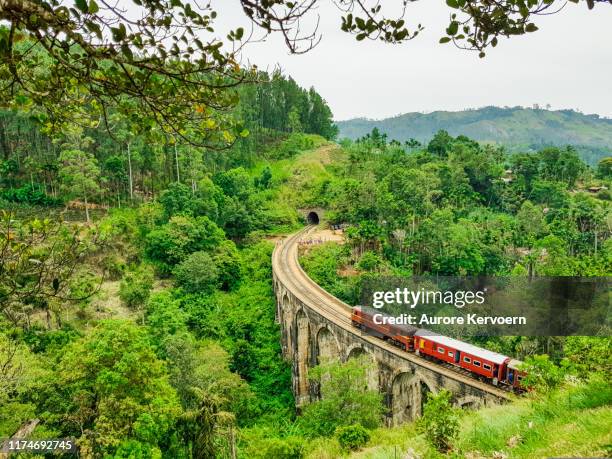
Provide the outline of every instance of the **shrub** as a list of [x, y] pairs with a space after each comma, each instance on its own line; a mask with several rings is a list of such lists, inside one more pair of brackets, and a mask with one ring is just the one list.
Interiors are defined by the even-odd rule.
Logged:
[[369, 441], [370, 437], [369, 431], [359, 424], [356, 424], [337, 428], [335, 434], [341, 447], [348, 450], [356, 450], [364, 446]]
[[161, 193], [159, 200], [160, 204], [162, 205], [165, 211], [167, 218], [169, 218], [174, 215], [181, 214], [192, 214], [192, 209], [193, 191], [186, 185], [176, 182], [169, 184], [168, 189]]
[[270, 167], [266, 166], [263, 170], [259, 177], [254, 178], [254, 183], [257, 188], [266, 189], [270, 188], [272, 179], [272, 173]]
[[210, 292], [218, 286], [219, 280], [219, 271], [215, 263], [209, 254], [203, 251], [199, 251], [192, 254], [175, 268], [174, 273], [178, 285], [186, 291], [190, 293]]
[[422, 416], [417, 423], [417, 427], [420, 432], [424, 434], [428, 442], [437, 449], [442, 452], [447, 452], [450, 448], [450, 442], [457, 436], [459, 425], [459, 414], [458, 409], [454, 408], [451, 403], [452, 392], [446, 390], [442, 390], [437, 394], [428, 393]]
[[569, 336], [565, 339], [564, 346], [565, 359], [574, 370], [578, 377], [585, 379], [597, 372], [601, 372], [608, 376], [612, 376], [612, 361], [610, 360], [609, 351], [612, 347], [612, 338], [603, 336], [592, 337], [590, 336]]
[[136, 222], [140, 236], [144, 237], [164, 221], [164, 209], [162, 205], [157, 202], [150, 202], [142, 204], [138, 207], [136, 215]]
[[361, 257], [357, 265], [358, 268], [365, 271], [373, 271], [377, 269], [381, 265], [382, 261], [379, 255], [371, 251], [366, 251]]
[[121, 279], [123, 275], [126, 270], [126, 265], [125, 261], [113, 254], [109, 254], [103, 258], [102, 262], [102, 266], [107, 274], [109, 280], [117, 280]]
[[523, 380], [523, 384], [534, 389], [538, 392], [544, 393], [556, 387], [562, 382], [564, 375], [564, 371], [550, 360], [548, 355], [537, 355], [527, 357], [523, 365], [522, 370], [526, 371], [527, 375]]
[[154, 279], [152, 269], [145, 265], [141, 267], [138, 271], [130, 272], [126, 274], [120, 285], [119, 295], [122, 301], [129, 307], [135, 309], [143, 307], [149, 299]]
[[286, 140], [282, 141], [279, 145], [272, 149], [270, 151], [267, 156], [273, 159], [281, 159], [292, 158], [302, 151], [314, 148], [315, 144], [312, 136], [300, 133], [292, 133]]
[[372, 369], [372, 364], [364, 358], [353, 358], [344, 363], [334, 362], [324, 362], [309, 371], [309, 378], [320, 385], [321, 399], [306, 405], [299, 422], [304, 434], [312, 437], [333, 435], [338, 427], [356, 424], [372, 429], [380, 425], [383, 413], [382, 396], [377, 390], [368, 388], [368, 379], [369, 373]]
[[220, 245], [225, 238], [224, 232], [212, 221], [207, 217], [174, 216], [167, 224], [147, 234], [145, 252], [150, 259], [159, 263], [162, 271], [169, 272], [172, 266], [184, 260], [192, 253], [203, 250], [211, 250]]
[[87, 271], [81, 271], [70, 281], [70, 298], [79, 302], [81, 306], [85, 306], [89, 304], [98, 287], [100, 280], [94, 273]]
[[216, 248], [212, 256], [213, 261], [218, 271], [218, 278], [220, 287], [225, 290], [231, 290], [236, 286], [240, 278], [241, 270], [240, 255], [234, 243], [229, 240], [225, 240]]
[[195, 193], [192, 188], [180, 183], [172, 183], [167, 190], [163, 192], [159, 199], [160, 204], [163, 206], [166, 218], [176, 215], [207, 216], [214, 219], [218, 211], [218, 205], [216, 201], [219, 197], [221, 190], [214, 186], [211, 181], [206, 179], [200, 182], [200, 188]]
[[58, 206], [62, 204], [61, 200], [49, 196], [43, 191], [43, 187], [39, 185], [33, 185], [29, 184], [19, 188], [10, 188], [6, 190], [0, 191], [0, 198], [10, 202], [44, 206]]
[[267, 458], [282, 459], [299, 459], [303, 457], [304, 453], [304, 441], [298, 437], [293, 437], [281, 438], [274, 437], [270, 438], [266, 438], [256, 442], [256, 447], [254, 448], [249, 447], [249, 456], [254, 458], [269, 459]]

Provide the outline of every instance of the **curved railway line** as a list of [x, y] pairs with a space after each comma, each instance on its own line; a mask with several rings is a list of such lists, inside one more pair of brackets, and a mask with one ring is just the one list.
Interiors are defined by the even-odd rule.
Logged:
[[303, 304], [329, 321], [342, 328], [359, 338], [396, 356], [465, 384], [489, 393], [499, 398], [509, 400], [513, 398], [513, 394], [501, 388], [490, 385], [472, 377], [460, 369], [456, 369], [451, 365], [442, 365], [425, 359], [414, 354], [403, 351], [396, 347], [375, 337], [366, 335], [351, 325], [351, 307], [326, 291], [313, 281], [305, 272], [299, 264], [298, 255], [299, 240], [317, 226], [310, 225], [288, 237], [276, 246], [272, 256], [272, 267], [277, 277], [287, 289], [291, 291]]

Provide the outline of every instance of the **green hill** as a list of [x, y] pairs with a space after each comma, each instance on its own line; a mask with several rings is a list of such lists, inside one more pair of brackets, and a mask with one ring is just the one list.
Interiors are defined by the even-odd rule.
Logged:
[[574, 145], [581, 153], [584, 160], [595, 165], [600, 158], [612, 155], [612, 119], [603, 118], [598, 115], [587, 115], [571, 110], [548, 111], [542, 109], [485, 107], [478, 109], [458, 112], [438, 111], [426, 114], [420, 113], [408, 113], [381, 120], [359, 118], [338, 122], [339, 138], [355, 139], [364, 135], [376, 127], [391, 139], [403, 141], [413, 138], [426, 143], [438, 130], [443, 129], [455, 136], [462, 134], [480, 141], [506, 145], [510, 151], [528, 151], [551, 145]]

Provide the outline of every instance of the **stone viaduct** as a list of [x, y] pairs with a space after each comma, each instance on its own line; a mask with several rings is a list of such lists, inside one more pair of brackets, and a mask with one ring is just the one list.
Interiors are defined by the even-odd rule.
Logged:
[[359, 356], [371, 360], [372, 364], [368, 377], [368, 384], [382, 393], [387, 407], [386, 425], [396, 425], [415, 419], [421, 415], [427, 392], [436, 392], [445, 387], [454, 394], [454, 403], [459, 407], [474, 408], [502, 402], [512, 397], [509, 393], [449, 368], [437, 364], [395, 347], [377, 338], [365, 334], [351, 325], [351, 308], [321, 288], [305, 274], [298, 262], [298, 241], [314, 227], [310, 226], [277, 244], [272, 258], [274, 288], [277, 300], [276, 319], [280, 325], [283, 357], [292, 363], [292, 380], [293, 390], [298, 408], [304, 404], [317, 399], [320, 395], [317, 386], [309, 383], [308, 370], [324, 359], [342, 361]]

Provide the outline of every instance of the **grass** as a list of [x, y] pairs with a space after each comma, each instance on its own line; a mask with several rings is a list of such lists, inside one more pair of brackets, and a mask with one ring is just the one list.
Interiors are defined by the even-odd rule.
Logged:
[[372, 431], [370, 441], [362, 450], [355, 452], [342, 451], [336, 439], [316, 439], [307, 445], [305, 458], [311, 459], [349, 458], [354, 459], [439, 458], [445, 457], [478, 459], [496, 457], [524, 459], [551, 457], [609, 457], [612, 453], [612, 386], [603, 378], [586, 383], [574, 383], [541, 397], [527, 396], [509, 404], [494, 406], [471, 412], [465, 412], [460, 425], [459, 435], [455, 440], [452, 451], [445, 455], [434, 450], [412, 424], [391, 428], [380, 428]]
[[[259, 177], [265, 168], [269, 168], [272, 174], [271, 187], [263, 192], [265, 200], [265, 210], [270, 219], [271, 227], [264, 232], [268, 235], [277, 235], [286, 234], [296, 230], [302, 225], [302, 217], [296, 212], [299, 208], [319, 206], [325, 204], [320, 201], [320, 190], [325, 182], [331, 180], [333, 176], [328, 169], [344, 157], [344, 152], [335, 144], [315, 135], [307, 135], [311, 142], [312, 148], [301, 151], [291, 158], [259, 160], [249, 172], [252, 178]], [[291, 222], [291, 224], [283, 223], [279, 222]]]

